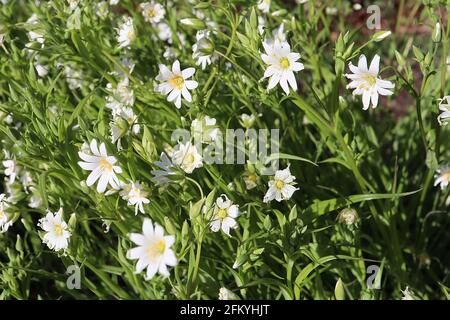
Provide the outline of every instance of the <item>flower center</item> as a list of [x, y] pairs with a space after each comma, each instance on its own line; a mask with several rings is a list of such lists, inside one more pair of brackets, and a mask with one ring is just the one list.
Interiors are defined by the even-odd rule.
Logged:
[[147, 17], [152, 18], [156, 16], [156, 13], [154, 9], [153, 8], [149, 8], [146, 13]]
[[276, 180], [275, 185], [276, 188], [280, 190], [283, 188], [285, 183], [281, 180]]
[[108, 162], [106, 158], [102, 158], [99, 163], [100, 163], [100, 168], [105, 171], [111, 172], [113, 168], [113, 166]]
[[3, 210], [0, 210], [0, 221], [5, 219], [6, 215]]
[[171, 85], [179, 90], [183, 90], [182, 89], [184, 85], [184, 78], [182, 76], [178, 75], [175, 76], [169, 80], [169, 82]]
[[368, 73], [367, 73], [363, 75], [362, 78], [367, 84], [368, 87], [371, 87], [375, 85], [376, 83], [376, 77]]
[[254, 174], [252, 174], [248, 176], [248, 180], [252, 182], [256, 183], [257, 179], [257, 176]]
[[288, 69], [290, 65], [290, 63], [288, 59], [289, 58], [284, 57], [280, 59], [279, 62], [282, 69]]
[[195, 159], [194, 155], [192, 154], [187, 154], [185, 157], [185, 163], [190, 163], [188, 164], [194, 163]]
[[217, 216], [221, 219], [223, 219], [227, 217], [228, 215], [227, 210], [225, 209], [219, 209], [217, 213]]
[[61, 236], [63, 233], [63, 229], [60, 224], [56, 224], [54, 227], [54, 231], [57, 236]]
[[450, 170], [446, 170], [448, 171], [444, 172], [442, 176], [444, 180], [449, 181], [450, 179]]
[[129, 40], [133, 40], [134, 38], [134, 30], [129, 30], [127, 34], [127, 36]]
[[164, 240], [162, 239], [149, 246], [146, 251], [149, 257], [152, 259], [156, 258], [162, 255], [165, 251], [165, 249], [166, 245]]

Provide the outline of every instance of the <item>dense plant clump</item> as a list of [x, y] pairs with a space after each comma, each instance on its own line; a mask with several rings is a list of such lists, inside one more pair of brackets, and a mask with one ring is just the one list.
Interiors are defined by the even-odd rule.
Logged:
[[239, 0], [108, 0], [58, 0], [48, 1], [2, 0], [0, 6], [0, 133], [2, 185], [0, 199], [0, 299], [449, 299], [449, 265], [450, 147], [449, 138], [450, 100], [449, 0], [404, 1], [276, 0], [249, 1]]

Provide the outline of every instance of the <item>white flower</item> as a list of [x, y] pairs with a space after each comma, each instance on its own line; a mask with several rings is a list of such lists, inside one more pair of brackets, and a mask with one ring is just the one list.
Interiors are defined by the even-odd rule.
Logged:
[[276, 41], [272, 45], [264, 41], [263, 44], [266, 54], [261, 54], [261, 59], [268, 65], [269, 65], [265, 71], [263, 78], [270, 78], [267, 90], [274, 88], [279, 83], [286, 94], [289, 94], [289, 84], [295, 92], [297, 89], [297, 84], [294, 73], [304, 69], [304, 65], [300, 62], [296, 62], [300, 57], [300, 53], [291, 52], [289, 44], [287, 42], [279, 43]]
[[70, 10], [73, 10], [78, 6], [79, 0], [67, 0], [67, 1], [69, 5]]
[[160, 170], [152, 170], [151, 173], [155, 176], [150, 180], [153, 181], [157, 186], [159, 185], [163, 185], [169, 183], [171, 180], [166, 176], [171, 175], [175, 174], [174, 173], [171, 169], [173, 166], [172, 162], [166, 154], [166, 153], [162, 152], [160, 156], [160, 161], [155, 161], [155, 165], [162, 169]]
[[173, 59], [176, 55], [176, 50], [172, 47], [167, 46], [164, 48], [166, 48], [163, 54], [163, 57], [167, 60], [173, 60]]
[[118, 4], [120, 0], [109, 0], [110, 5], [117, 5]]
[[219, 300], [239, 300], [239, 297], [234, 293], [228, 289], [224, 287], [221, 287], [219, 291]]
[[228, 199], [226, 195], [222, 194], [216, 201], [213, 214], [212, 221], [210, 225], [212, 231], [217, 232], [221, 229], [226, 235], [230, 236], [230, 229], [237, 229], [238, 225], [235, 219], [238, 217], [239, 213], [238, 205], [233, 205], [231, 200]]
[[8, 183], [14, 183], [16, 178], [19, 174], [20, 170], [20, 167], [17, 165], [15, 160], [9, 159], [8, 160], [4, 160], [2, 163], [5, 169], [4, 171], [4, 175], [9, 177], [9, 179]]
[[249, 115], [245, 113], [244, 113], [240, 115], [240, 122], [244, 127], [248, 129], [248, 128], [252, 127], [256, 119], [256, 118], [253, 114]]
[[189, 78], [195, 73], [195, 68], [190, 67], [181, 71], [180, 64], [177, 59], [172, 66], [172, 71], [164, 65], [160, 64], [159, 67], [160, 72], [156, 78], [156, 80], [163, 82], [156, 86], [156, 91], [168, 96], [167, 99], [170, 102], [175, 101], [175, 105], [178, 109], [181, 108], [181, 101], [182, 97], [191, 103], [192, 99], [189, 89], [190, 90], [197, 88], [198, 84], [195, 80], [186, 80]]
[[117, 142], [117, 146], [120, 151], [122, 149], [121, 145], [120, 138], [124, 136], [130, 132], [135, 135], [139, 134], [140, 130], [140, 125], [136, 122], [138, 122], [138, 118], [134, 113], [132, 108], [120, 108], [114, 113], [113, 120], [110, 125], [111, 127], [111, 139], [113, 144]]
[[193, 133], [194, 140], [203, 143], [209, 143], [213, 142], [217, 138], [218, 130], [216, 126], [216, 119], [208, 116], [203, 117], [194, 119], [191, 124], [191, 129]]
[[124, 199], [128, 201], [128, 205], [135, 206], [135, 215], [137, 215], [139, 210], [141, 213], [145, 213], [143, 205], [148, 203], [151, 201], [147, 197], [149, 193], [145, 191], [143, 185], [137, 181], [138, 182], [134, 182], [130, 181], [130, 184], [124, 185], [120, 194]]
[[140, 5], [142, 12], [142, 14], [147, 22], [154, 23], [158, 23], [163, 19], [165, 14], [165, 10], [163, 6], [159, 4], [152, 1], [151, 3], [147, 2], [141, 3]]
[[118, 32], [118, 36], [117, 40], [119, 44], [119, 48], [128, 48], [133, 40], [135, 39], [136, 35], [134, 27], [132, 18], [131, 17], [128, 17], [124, 18], [123, 22], [117, 30]]
[[258, 9], [262, 11], [264, 13], [268, 13], [270, 9], [271, 4], [271, 0], [261, 0], [258, 4]]
[[122, 169], [118, 166], [113, 165], [118, 161], [114, 156], [108, 156], [104, 142], [100, 144], [100, 148], [98, 148], [96, 139], [93, 139], [90, 144], [90, 148], [92, 155], [81, 152], [83, 151], [78, 152], [80, 158], [86, 162], [78, 162], [79, 166], [85, 170], [93, 171], [89, 175], [86, 181], [86, 186], [92, 186], [98, 179], [97, 192], [102, 193], [105, 191], [108, 184], [115, 189], [119, 189], [120, 183], [115, 173], [122, 173]]
[[272, 44], [272, 45], [277, 42], [280, 43], [286, 42], [286, 35], [284, 32], [284, 23], [282, 23], [278, 28], [272, 31], [273, 37], [273, 39], [267, 39], [265, 43]]
[[414, 297], [413, 293], [411, 293], [408, 286], [407, 286], [405, 290], [401, 290], [401, 291], [403, 295], [402, 300], [418, 300]]
[[69, 89], [74, 90], [78, 88], [82, 88], [85, 84], [85, 82], [83, 74], [81, 70], [77, 70], [70, 66], [71, 65], [66, 65], [63, 70], [64, 74], [65, 74], [67, 83], [68, 83]]
[[193, 170], [197, 168], [202, 167], [202, 157], [195, 145], [192, 145], [189, 141], [185, 144], [180, 142], [174, 149], [172, 156], [172, 160], [174, 164], [178, 166], [184, 171], [189, 174], [193, 172]]
[[336, 15], [338, 12], [338, 8], [334, 7], [326, 7], [325, 12], [328, 15]]
[[263, 201], [266, 203], [271, 201], [274, 199], [279, 202], [283, 200], [287, 200], [291, 198], [294, 192], [299, 189], [293, 186], [295, 178], [295, 176], [291, 175], [289, 165], [286, 169], [282, 170], [277, 170], [273, 180], [268, 182], [269, 188], [267, 192], [264, 197]]
[[108, 95], [106, 107], [112, 110], [113, 115], [121, 108], [127, 106], [133, 106], [135, 98], [134, 97], [134, 92], [129, 86], [129, 82], [128, 78], [125, 78], [118, 83], [116, 88], [114, 90], [111, 83], [107, 83], [107, 89], [110, 93], [110, 97]]
[[258, 31], [260, 35], [263, 35], [265, 26], [267, 22], [265, 18], [262, 16], [258, 16]]
[[1, 193], [3, 194], [0, 194], [0, 233], [2, 233], [6, 232], [13, 222], [10, 219], [10, 217], [6, 210], [8, 208], [8, 204], [5, 201], [5, 194]]
[[101, 18], [103, 18], [107, 16], [109, 12], [109, 6], [107, 1], [100, 1], [96, 6], [96, 15]]
[[[41, 44], [42, 44], [45, 42], [45, 38], [44, 37], [40, 32], [33, 30], [32, 30], [28, 32], [28, 36], [31, 42], [32, 41], [36, 41]], [[34, 12], [26, 22], [28, 24], [32, 25], [36, 25], [39, 23], [37, 15]]]
[[210, 39], [209, 41], [210, 33], [208, 30], [201, 30], [197, 32], [196, 37], [197, 42], [192, 46], [193, 54], [193, 59], [195, 59], [197, 65], [201, 66], [202, 70], [203, 70], [213, 62], [211, 61], [217, 57], [211, 54], [206, 54], [204, 50], [213, 51], [212, 45]]
[[256, 187], [260, 184], [260, 178], [255, 172], [251, 172], [247, 171], [243, 174], [243, 179], [247, 190], [250, 190]]
[[33, 181], [32, 176], [30, 172], [25, 170], [22, 170], [20, 173], [20, 182], [21, 182], [24, 189], [26, 190], [27, 188], [33, 184]]
[[439, 108], [441, 112], [441, 114], [437, 117], [438, 121], [441, 126], [446, 125], [450, 120], [450, 95], [448, 96], [446, 96], [439, 100]]
[[396, 86], [392, 82], [378, 78], [380, 57], [379, 55], [375, 55], [368, 69], [367, 64], [367, 60], [365, 55], [361, 55], [359, 59], [357, 68], [350, 61], [349, 68], [353, 74], [344, 74], [348, 79], [352, 80], [347, 86], [347, 88], [355, 89], [352, 95], [362, 95], [363, 105], [363, 109], [367, 111], [371, 102], [374, 109], [378, 104], [379, 95], [393, 95], [392, 91], [387, 89], [392, 89]]
[[440, 187], [442, 190], [446, 188], [448, 185], [450, 181], [450, 166], [446, 165], [444, 165], [437, 169], [435, 177], [436, 179], [434, 185], [435, 186], [441, 185], [440, 186]]
[[62, 208], [60, 208], [58, 212], [54, 213], [48, 211], [45, 217], [40, 219], [37, 225], [46, 232], [43, 238], [43, 242], [51, 249], [57, 251], [63, 249], [67, 249], [69, 239], [71, 235], [68, 226], [62, 217]]
[[28, 202], [28, 206], [31, 208], [37, 208], [41, 207], [42, 203], [42, 199], [38, 191], [33, 187], [30, 188], [32, 194]]
[[172, 249], [169, 248], [175, 243], [175, 237], [171, 235], [165, 236], [163, 228], [157, 224], [153, 225], [151, 219], [145, 218], [143, 224], [143, 234], [133, 233], [129, 235], [131, 241], [138, 245], [137, 247], [130, 249], [127, 253], [127, 258], [133, 260], [138, 260], [136, 267], [136, 274], [140, 273], [147, 267], [146, 280], [151, 279], [158, 272], [165, 277], [170, 276], [167, 266], [174, 266], [178, 263], [176, 257]]
[[39, 77], [45, 77], [48, 73], [48, 66], [43, 65], [38, 63], [37, 61], [34, 65], [37, 73], [38, 73]]
[[159, 39], [163, 41], [167, 41], [169, 44], [172, 43], [172, 32], [169, 25], [163, 22], [156, 24], [155, 28]]

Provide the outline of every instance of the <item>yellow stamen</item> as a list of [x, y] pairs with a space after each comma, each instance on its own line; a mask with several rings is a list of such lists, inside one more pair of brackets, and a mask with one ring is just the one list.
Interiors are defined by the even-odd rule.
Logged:
[[152, 18], [156, 16], [156, 14], [155, 10], [151, 8], [152, 9], [147, 9], [146, 12], [147, 17]]
[[111, 172], [113, 170], [113, 166], [108, 162], [106, 158], [102, 158], [100, 161], [100, 168], [105, 171]]
[[367, 83], [367, 87], [371, 87], [376, 84], [376, 77], [371, 74], [367, 73], [363, 75], [362, 74], [362, 79]]
[[60, 224], [56, 224], [54, 227], [54, 231], [57, 236], [61, 236], [63, 233], [63, 229]]
[[194, 163], [195, 159], [195, 158], [193, 154], [189, 154], [185, 156], [185, 163]]
[[151, 259], [157, 258], [158, 257], [162, 255], [165, 251], [165, 249], [166, 245], [164, 240], [162, 239], [153, 244], [147, 248], [146, 252]]
[[450, 181], [450, 170], [448, 170], [442, 174], [442, 177], [443, 179], [448, 181], [449, 179]]
[[227, 210], [225, 209], [219, 209], [217, 212], [217, 216], [221, 219], [223, 219], [227, 217], [228, 215]]
[[290, 65], [290, 63], [288, 59], [289, 58], [284, 57], [282, 58], [281, 58], [279, 62], [281, 67], [284, 69], [288, 69]]
[[285, 183], [281, 180], [276, 180], [275, 185], [276, 188], [280, 190], [283, 188]]
[[184, 82], [185, 82], [183, 77], [179, 75], [175, 75], [174, 77], [169, 80], [169, 82], [171, 85], [181, 91], [184, 86]]

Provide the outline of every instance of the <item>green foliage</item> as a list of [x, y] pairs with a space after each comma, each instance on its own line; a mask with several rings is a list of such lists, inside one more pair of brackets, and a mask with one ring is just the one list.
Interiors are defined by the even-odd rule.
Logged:
[[[31, 177], [33, 182], [24, 189], [19, 181], [12, 186], [15, 196], [8, 209], [14, 223], [0, 238], [0, 299], [217, 299], [221, 286], [246, 299], [399, 299], [407, 285], [421, 299], [449, 299], [449, 190], [432, 186], [436, 169], [448, 161], [450, 153], [449, 128], [438, 126], [438, 99], [450, 93], [448, 65], [450, 22], [446, 1], [415, 1], [414, 25], [423, 25], [427, 33], [394, 31], [389, 35], [348, 23], [354, 12], [348, 0], [311, 1], [299, 6], [293, 1], [272, 1], [271, 13], [280, 9], [279, 15], [263, 15], [253, 1], [159, 1], [166, 6], [165, 20], [173, 33], [170, 41], [159, 40], [157, 27], [145, 21], [138, 10], [139, 1], [121, 0], [103, 19], [95, 14], [98, 1], [82, 0], [73, 12], [63, 0], [42, 2], [11, 0], [0, 8], [0, 30], [4, 36], [0, 49], [0, 144]], [[289, 166], [299, 189], [289, 201], [264, 203], [263, 199], [270, 176], [263, 176], [255, 189], [247, 190], [242, 176], [256, 169], [247, 165], [205, 164], [191, 174], [177, 173], [168, 186], [157, 186], [151, 181], [159, 156], [170, 144], [173, 130], [188, 129], [193, 119], [207, 115], [216, 119], [220, 130], [240, 128], [240, 114], [255, 115], [255, 129], [280, 129], [280, 168]], [[106, 144], [108, 153], [115, 156], [123, 169], [122, 180], [139, 180], [149, 185], [149, 203], [139, 215], [116, 193], [106, 196], [85, 185], [87, 174], [78, 164], [80, 147], [94, 138]], [[141, 231], [144, 215], [164, 227], [166, 234], [174, 235], [178, 265], [170, 270], [169, 279], [158, 275], [147, 282], [142, 274], [135, 274], [135, 262], [126, 258], [126, 251], [134, 246], [127, 235]], [[293, 52], [299, 52], [306, 69], [296, 74], [300, 90], [286, 95], [278, 86], [267, 92], [267, 80], [262, 80], [266, 66], [261, 58], [262, 43], [282, 22]], [[356, 62], [360, 54], [381, 56], [383, 78], [396, 83], [394, 96], [381, 99], [378, 108], [363, 112], [360, 97], [353, 98], [345, 80], [349, 62]], [[120, 79], [113, 71], [127, 74], [135, 96], [133, 108], [141, 128], [138, 135], [126, 135], [121, 138], [121, 151], [111, 142], [107, 84], [117, 85]], [[194, 78], [200, 86], [191, 92], [194, 100], [178, 109], [154, 90], [159, 64], [169, 65], [177, 58], [183, 68], [196, 66]], [[42, 242], [42, 230], [37, 225], [48, 209], [54, 213], [62, 206], [72, 234], [66, 256], [50, 250]], [[222, 232], [212, 233], [208, 224], [216, 198], [224, 193], [240, 208], [239, 227], [228, 237]], [[197, 29], [209, 28], [209, 21], [219, 26], [212, 36], [210, 49], [219, 58], [204, 70], [197, 66], [191, 52]], [[124, 15], [132, 16], [137, 35], [129, 49], [118, 49], [116, 29]], [[82, 271], [81, 290], [66, 288], [66, 268], [75, 263]], [[360, 218], [349, 226], [337, 218], [341, 209], [354, 208]], [[367, 266], [381, 266], [376, 281], [380, 290], [367, 288]], [[393, 5], [383, 5], [382, 20], [398, 19]], [[28, 31], [40, 33], [45, 37], [45, 46], [28, 40]], [[66, 75], [69, 67], [78, 72], [72, 75], [81, 85], [72, 89]], [[136, 63], [132, 73], [119, 61], [127, 56]], [[49, 68], [47, 76], [41, 77], [36, 67], [36, 59]], [[34, 12], [38, 18], [37, 24], [24, 23]], [[261, 16], [268, 20], [261, 34], [258, 27]], [[29, 207], [34, 195], [42, 201], [38, 207]], [[175, 57], [167, 59], [163, 54], [170, 45]], [[327, 15], [327, 7], [337, 7], [337, 15]], [[408, 19], [402, 16], [399, 24], [408, 27]], [[431, 38], [439, 21], [440, 34]], [[3, 193], [10, 193], [5, 184]]]

